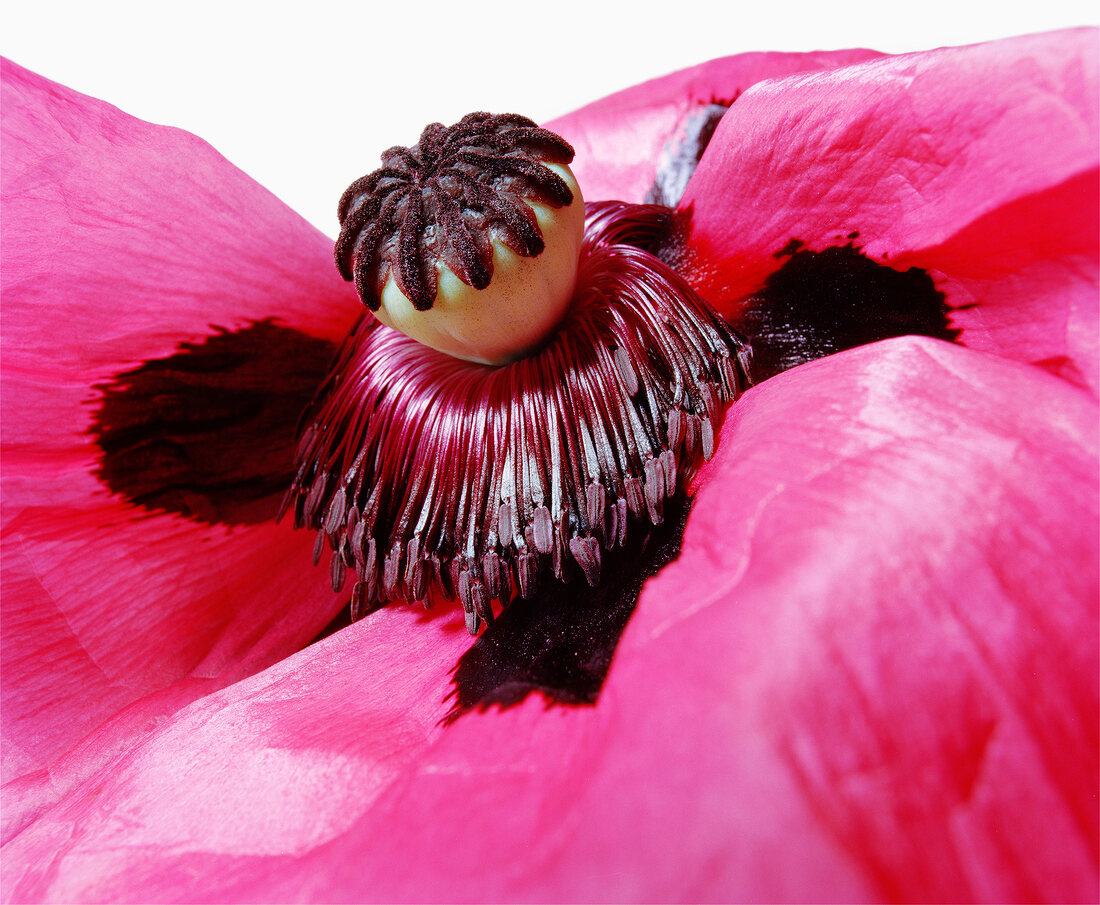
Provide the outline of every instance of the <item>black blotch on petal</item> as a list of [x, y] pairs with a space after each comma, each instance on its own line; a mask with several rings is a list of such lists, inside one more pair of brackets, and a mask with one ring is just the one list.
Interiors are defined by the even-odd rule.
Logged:
[[91, 431], [100, 449], [95, 475], [108, 489], [151, 513], [173, 513], [205, 523], [251, 524], [272, 519], [292, 478], [297, 420], [326, 374], [336, 346], [266, 320], [234, 332], [223, 329], [200, 343], [182, 343], [174, 355], [146, 362], [95, 388], [101, 392]]
[[806, 244], [801, 240], [793, 238], [778, 251], [772, 257], [779, 259], [793, 255]]
[[531, 600], [516, 599], [460, 659], [453, 675], [453, 707], [444, 720], [449, 723], [476, 707], [484, 710], [494, 703], [505, 708], [519, 703], [533, 692], [541, 692], [549, 704], [588, 705], [595, 704], [622, 632], [634, 610], [644, 581], [678, 557], [691, 502], [679, 496], [665, 501], [665, 522], [644, 535], [637, 527], [624, 548], [604, 553], [602, 579], [595, 589], [578, 577], [568, 584], [546, 579]]
[[817, 252], [803, 249], [804, 242], [792, 238], [775, 256], [789, 259], [768, 278], [763, 288], [748, 299], [733, 325], [748, 336], [753, 348], [754, 376], [758, 382], [802, 363], [885, 338], [906, 335], [923, 335], [953, 341], [960, 332], [949, 327], [949, 308], [927, 272], [914, 267], [902, 272], [870, 259], [851, 243]]

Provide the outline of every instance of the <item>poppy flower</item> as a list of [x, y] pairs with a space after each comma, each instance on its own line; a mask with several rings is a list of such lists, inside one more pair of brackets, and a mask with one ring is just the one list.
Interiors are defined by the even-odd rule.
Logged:
[[[310, 542], [272, 518], [293, 445], [294, 420], [361, 307], [332, 267], [329, 241], [194, 136], [145, 123], [5, 62], [3, 68], [3, 888], [6, 901], [715, 900], [1095, 900], [1098, 894], [1098, 186], [1096, 32], [1080, 30], [887, 58], [866, 52], [734, 56], [653, 81], [548, 124], [574, 145], [585, 196], [678, 203], [677, 228], [662, 253], [732, 323], [749, 326], [767, 377], [731, 407], [683, 521], [681, 551], [643, 583], [633, 560], [613, 580], [642, 588], [594, 691], [571, 702], [519, 670], [470, 703], [452, 681], [492, 660], [490, 632], [471, 647], [459, 607], [431, 613], [392, 604], [311, 644], [344, 603], [310, 562]], [[579, 649], [557, 672], [591, 675]]]

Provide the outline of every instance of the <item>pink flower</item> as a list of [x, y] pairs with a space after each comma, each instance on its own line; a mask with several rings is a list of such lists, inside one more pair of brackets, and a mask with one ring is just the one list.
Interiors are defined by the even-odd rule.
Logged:
[[[646, 583], [594, 706], [547, 706], [537, 693], [446, 722], [451, 671], [470, 644], [459, 609], [433, 615], [393, 605], [306, 648], [344, 603], [310, 564], [310, 539], [264, 518], [280, 464], [266, 461], [241, 422], [269, 427], [277, 447], [325, 343], [340, 340], [360, 305], [332, 268], [330, 242], [193, 136], [146, 124], [5, 62], [3, 70], [3, 888], [6, 901], [681, 900], [1095, 900], [1098, 894], [1098, 188], [1096, 32], [1083, 30], [891, 58], [871, 54], [751, 55], [718, 61], [617, 94], [550, 125], [575, 144], [584, 193], [639, 201], [700, 103], [733, 101], [685, 190], [683, 235], [669, 252], [698, 289], [736, 322], [773, 305], [781, 275], [836, 253], [888, 274], [919, 267], [945, 296], [958, 340], [901, 337], [855, 348], [786, 370], [750, 391], [729, 411], [714, 460], [704, 469], [679, 558]], [[170, 359], [212, 415], [209, 423], [169, 422], [167, 449], [126, 446], [124, 432], [175, 412], [159, 380]], [[119, 485], [134, 475], [111, 471], [110, 446], [193, 468], [177, 486]], [[217, 328], [266, 344], [281, 379], [270, 385], [224, 354]], [[105, 425], [119, 392], [148, 403]]]

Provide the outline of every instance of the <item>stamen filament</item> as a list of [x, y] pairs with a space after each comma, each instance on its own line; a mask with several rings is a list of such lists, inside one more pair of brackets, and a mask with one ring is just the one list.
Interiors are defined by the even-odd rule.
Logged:
[[685, 485], [700, 457], [709, 458], [723, 410], [749, 385], [749, 348], [685, 282], [647, 250], [668, 220], [667, 208], [611, 203], [589, 205], [576, 292], [569, 314], [546, 345], [532, 355], [498, 368], [464, 362], [427, 348], [365, 316], [354, 329], [304, 420], [297, 474], [284, 509], [294, 500], [295, 521], [319, 531], [315, 561], [328, 540], [332, 587], [343, 588], [347, 568], [355, 571], [351, 603], [353, 618], [396, 598], [429, 602], [436, 594], [460, 598], [471, 633], [493, 618], [493, 601], [506, 606], [514, 593], [530, 596], [542, 571], [564, 578], [578, 570], [590, 584], [598, 583], [604, 551], [623, 544], [631, 521], [643, 526], [662, 522], [664, 501]]

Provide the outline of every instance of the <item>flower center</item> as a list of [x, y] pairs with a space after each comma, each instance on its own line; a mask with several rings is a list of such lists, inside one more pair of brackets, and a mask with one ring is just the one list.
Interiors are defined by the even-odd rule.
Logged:
[[628, 533], [662, 523], [664, 502], [686, 484], [700, 460], [711, 456], [723, 410], [749, 385], [750, 350], [685, 282], [647, 250], [662, 232], [671, 213], [664, 207], [605, 202], [589, 205], [573, 303], [552, 336], [531, 355], [496, 368], [459, 361], [426, 348], [370, 318], [363, 319], [346, 342], [335, 367], [304, 419], [297, 476], [284, 505], [293, 504], [296, 524], [317, 529], [316, 560], [328, 545], [333, 588], [339, 591], [353, 568], [352, 609], [355, 616], [395, 599], [430, 601], [437, 594], [461, 599], [471, 634], [494, 618], [493, 600], [506, 607], [515, 593], [529, 598], [546, 572], [563, 581], [580, 575], [590, 586], [599, 583], [604, 553], [624, 544]]
[[353, 280], [363, 302], [386, 324], [432, 347], [467, 360], [497, 365], [521, 357], [537, 347], [559, 322], [571, 300], [584, 217], [579, 188], [567, 166], [574, 151], [563, 139], [519, 115], [472, 113], [453, 126], [429, 125], [413, 148], [393, 147], [382, 155], [382, 168], [356, 181], [345, 191], [338, 209], [342, 229], [334, 253], [344, 279]]

